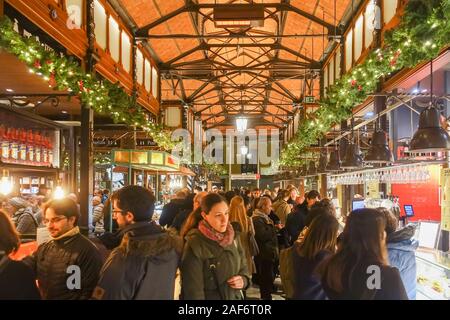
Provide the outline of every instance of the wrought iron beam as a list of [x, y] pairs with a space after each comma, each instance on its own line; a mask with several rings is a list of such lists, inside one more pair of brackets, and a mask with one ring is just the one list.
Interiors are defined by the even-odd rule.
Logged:
[[263, 9], [272, 8], [278, 11], [288, 11], [293, 12], [327, 28], [329, 34], [333, 33], [335, 26], [330, 24], [314, 15], [302, 10], [299, 8], [294, 6], [289, 3], [263, 3], [241, 4], [235, 4], [203, 3], [199, 4], [191, 2], [187, 2], [190, 3], [181, 7], [138, 29], [135, 36], [142, 38], [147, 38], [149, 30], [185, 12], [198, 12], [202, 9], [228, 8], [244, 10], [250, 6], [255, 7], [262, 7]]
[[293, 39], [302, 38], [319, 38], [328, 36], [328, 33], [302, 34], [274, 35], [276, 34], [265, 35], [237, 34], [232, 33], [228, 35], [215, 35], [211, 34], [205, 35], [178, 34], [151, 34], [147, 36], [143, 37], [139, 37], [140, 40], [144, 39], [200, 39], [204, 40], [217, 39], [230, 39], [228, 38], [237, 39], [247, 39], [251, 38], [258, 39], [288, 38], [295, 38]]

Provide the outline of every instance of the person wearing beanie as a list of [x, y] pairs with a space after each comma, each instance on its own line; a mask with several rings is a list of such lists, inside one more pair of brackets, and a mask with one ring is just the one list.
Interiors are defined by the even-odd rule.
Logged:
[[131, 185], [118, 190], [111, 198], [113, 205], [113, 217], [117, 222], [122, 239], [119, 245], [112, 251], [104, 265], [100, 275], [100, 279], [92, 297], [99, 300], [170, 300], [175, 298], [175, 279], [183, 244], [182, 239], [170, 234], [152, 220], [154, 210], [155, 196], [148, 190], [139, 186]]
[[21, 234], [33, 235], [36, 234], [36, 231], [38, 224], [34, 216], [31, 204], [24, 199], [19, 197], [14, 197], [8, 200], [6, 209], [15, 225], [17, 231]]

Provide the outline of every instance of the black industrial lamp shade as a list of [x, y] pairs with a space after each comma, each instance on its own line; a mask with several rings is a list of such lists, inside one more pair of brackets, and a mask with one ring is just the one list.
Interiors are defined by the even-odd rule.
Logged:
[[440, 126], [440, 113], [434, 106], [430, 106], [421, 112], [419, 119], [419, 127], [412, 139], [410, 145], [410, 151], [418, 153], [438, 152], [443, 150], [450, 149], [450, 138], [447, 132]]
[[317, 168], [317, 173], [321, 174], [326, 172], [327, 160], [327, 153], [325, 152], [321, 152], [319, 160], [319, 164]]
[[301, 169], [301, 176], [303, 176], [303, 177], [307, 175], [308, 171], [308, 169], [306, 165], [303, 165]]
[[339, 142], [339, 159], [344, 159], [345, 157], [346, 152], [348, 144], [348, 141], [345, 139], [340, 139]]
[[340, 151], [337, 149], [330, 154], [329, 162], [326, 166], [326, 171], [339, 171], [341, 170]]
[[363, 161], [359, 146], [357, 145], [353, 142], [352, 142], [347, 145], [345, 157], [341, 165], [342, 170], [343, 169], [354, 169], [361, 168], [363, 165]]
[[364, 160], [365, 162], [372, 163], [393, 163], [393, 155], [388, 145], [386, 134], [383, 130], [377, 130], [373, 133], [372, 142], [370, 148]]
[[310, 161], [309, 166], [307, 173], [308, 176], [313, 176], [317, 174], [317, 169], [314, 163], [314, 161]]

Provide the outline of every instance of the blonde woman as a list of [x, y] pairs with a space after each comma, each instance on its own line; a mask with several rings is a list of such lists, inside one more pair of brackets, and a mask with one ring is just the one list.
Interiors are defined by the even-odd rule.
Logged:
[[251, 252], [249, 240], [250, 236], [254, 237], [255, 233], [253, 224], [252, 219], [247, 216], [243, 198], [239, 196], [234, 196], [230, 202], [229, 212], [230, 218], [230, 222], [236, 222], [240, 224], [241, 230], [240, 236], [246, 257], [248, 269], [250, 274], [256, 273], [256, 269]]

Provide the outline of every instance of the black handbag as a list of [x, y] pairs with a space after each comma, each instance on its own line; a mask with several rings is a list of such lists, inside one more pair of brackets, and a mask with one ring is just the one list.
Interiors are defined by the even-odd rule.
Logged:
[[250, 255], [252, 256], [256, 256], [258, 255], [260, 250], [254, 235], [250, 233], [249, 234], [249, 239], [248, 239]]

